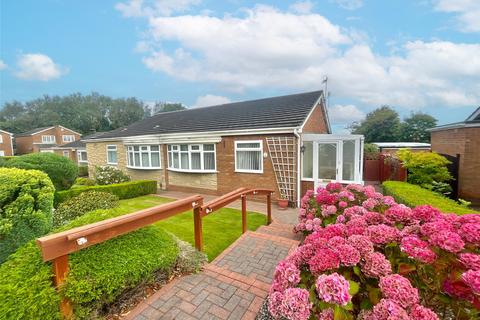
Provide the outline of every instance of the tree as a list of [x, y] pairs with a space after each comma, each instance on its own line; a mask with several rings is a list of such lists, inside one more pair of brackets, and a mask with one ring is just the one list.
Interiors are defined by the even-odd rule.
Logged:
[[412, 113], [409, 117], [405, 118], [403, 124], [402, 122], [401, 131], [403, 141], [410, 142], [423, 142], [430, 143], [430, 133], [426, 130], [436, 126], [438, 120], [430, 115], [420, 112]]
[[156, 102], [152, 109], [152, 113], [153, 115], [164, 112], [176, 111], [181, 110], [185, 110], [186, 108], [185, 106], [180, 103], [157, 102]]
[[389, 106], [382, 106], [367, 114], [365, 119], [358, 123], [353, 123], [350, 127], [353, 134], [364, 134], [366, 143], [377, 142], [395, 142], [400, 140], [400, 127], [401, 125], [398, 113]]

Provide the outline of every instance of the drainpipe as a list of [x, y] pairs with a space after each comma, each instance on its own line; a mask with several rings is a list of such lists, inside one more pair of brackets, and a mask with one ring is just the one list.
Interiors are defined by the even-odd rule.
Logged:
[[294, 129], [294, 134], [297, 138], [298, 140], [297, 153], [297, 207], [301, 206], [300, 205], [301, 181], [300, 162], [300, 155], [301, 143], [302, 143], [300, 134], [302, 133], [301, 127], [300, 129]]

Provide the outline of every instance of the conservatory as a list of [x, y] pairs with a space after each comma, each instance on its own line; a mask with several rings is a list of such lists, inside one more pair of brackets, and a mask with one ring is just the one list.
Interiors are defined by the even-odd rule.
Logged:
[[363, 135], [346, 135], [324, 134], [304, 134], [302, 137], [301, 158], [301, 189], [303, 195], [306, 190], [323, 186], [332, 181], [338, 181], [345, 184], [354, 183], [363, 184], [363, 149], [364, 139]]

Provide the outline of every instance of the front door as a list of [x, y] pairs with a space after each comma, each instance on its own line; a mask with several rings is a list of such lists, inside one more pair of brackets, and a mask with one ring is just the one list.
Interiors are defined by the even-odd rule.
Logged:
[[[320, 185], [323, 185], [331, 181], [336, 181], [340, 180], [338, 176], [338, 164], [339, 142], [319, 142], [314, 144], [314, 152], [317, 159], [314, 162], [314, 168], [313, 173], [314, 177], [315, 189]], [[317, 164], [315, 167], [315, 163]]]

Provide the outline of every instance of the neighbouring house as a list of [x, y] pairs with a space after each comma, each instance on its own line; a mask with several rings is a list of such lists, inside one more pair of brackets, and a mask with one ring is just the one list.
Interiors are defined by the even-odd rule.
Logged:
[[438, 126], [429, 130], [431, 133], [431, 139], [432, 151], [442, 154], [458, 157], [458, 197], [466, 199], [475, 203], [480, 203], [480, 107], [478, 107], [465, 121]]
[[402, 149], [408, 149], [413, 152], [422, 151], [431, 151], [431, 144], [427, 143], [413, 142], [374, 142], [373, 144], [377, 146], [378, 146], [379, 150], [380, 153], [387, 154], [394, 154], [398, 151]]
[[311, 92], [170, 112], [161, 113], [131, 125], [85, 139], [90, 176], [96, 166], [111, 165], [119, 168], [135, 179], [156, 179], [161, 189], [218, 194], [227, 193], [239, 187], [275, 189], [275, 197], [284, 197], [294, 204], [299, 202], [300, 196], [307, 190], [333, 180], [362, 183], [363, 135], [332, 135], [322, 90]]
[[81, 139], [81, 134], [72, 130], [59, 125], [47, 127], [38, 128], [19, 134], [15, 134], [16, 148], [16, 154], [23, 154], [39, 152], [54, 152], [53, 148], [67, 144]]
[[41, 149], [44, 150], [53, 150], [54, 153], [61, 155], [70, 159], [76, 163], [80, 166], [88, 166], [88, 159], [86, 149], [86, 143], [80, 140], [76, 140], [76, 141], [58, 146], [52, 147], [48, 149]]
[[0, 129], [0, 156], [13, 156], [14, 152], [13, 151], [13, 134], [6, 131]]

